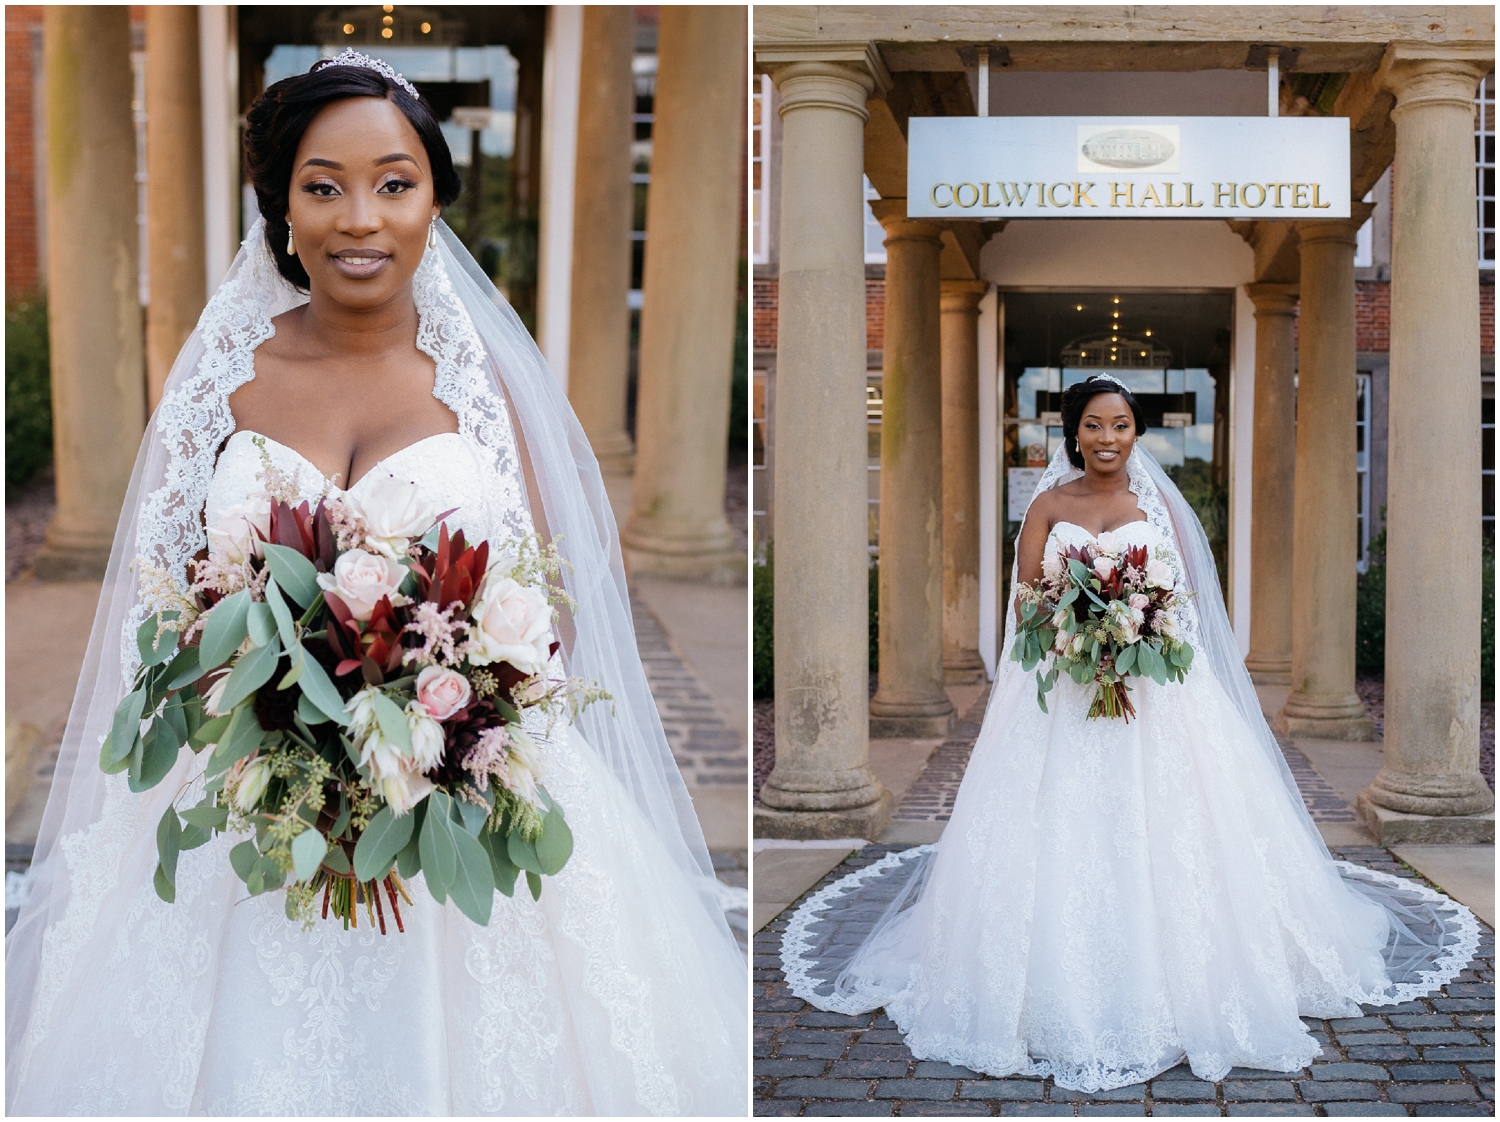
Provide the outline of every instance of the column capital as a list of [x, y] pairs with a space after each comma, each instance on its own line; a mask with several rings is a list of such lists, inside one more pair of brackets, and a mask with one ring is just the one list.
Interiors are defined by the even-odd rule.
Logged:
[[907, 217], [907, 199], [894, 197], [872, 200], [870, 204], [873, 214], [881, 224], [886, 234], [885, 244], [901, 240], [927, 241], [941, 246], [942, 224], [931, 220], [911, 219]]
[[881, 97], [893, 86], [893, 80], [875, 44], [860, 40], [817, 42], [757, 40], [754, 47], [754, 72], [769, 74], [782, 96], [781, 114], [787, 111], [786, 101], [790, 94], [783, 83], [799, 78], [820, 77], [826, 80], [856, 82], [863, 90], [858, 106], [863, 110], [863, 101], [870, 96]]
[[977, 314], [978, 304], [990, 287], [988, 282], [977, 280], [944, 279], [940, 281], [941, 299], [941, 309], [943, 313]]
[[1495, 67], [1493, 43], [1463, 43], [1439, 45], [1415, 42], [1398, 41], [1390, 44], [1382, 60], [1377, 77], [1381, 86], [1395, 94], [1397, 104], [1392, 111], [1393, 116], [1415, 106], [1444, 104], [1470, 110], [1478, 82]]
[[1296, 312], [1299, 296], [1299, 285], [1284, 283], [1252, 283], [1244, 286], [1247, 294], [1254, 304], [1256, 317], [1275, 315], [1293, 316]]
[[1373, 212], [1375, 204], [1354, 200], [1350, 205], [1350, 216], [1346, 219], [1317, 219], [1297, 221], [1295, 225], [1302, 244], [1326, 242], [1344, 242], [1351, 246], [1355, 244], [1358, 231]]

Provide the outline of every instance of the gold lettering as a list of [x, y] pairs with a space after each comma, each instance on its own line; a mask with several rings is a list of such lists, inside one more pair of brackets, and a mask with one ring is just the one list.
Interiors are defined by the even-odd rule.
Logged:
[[1313, 184], [1313, 198], [1312, 207], [1316, 209], [1323, 209], [1331, 206], [1331, 202], [1319, 202], [1321, 185], [1319, 184]]
[[[945, 208], [952, 205], [952, 185], [944, 183], [935, 184], [931, 189], [930, 194], [931, 201], [934, 206], [941, 208]], [[937, 193], [940, 188], [947, 188], [949, 192], [949, 202], [941, 202], [938, 200]]]
[[1148, 184], [1139, 206], [1144, 207], [1150, 202], [1159, 208], [1163, 205], [1154, 184]]
[[1047, 204], [1046, 193], [1046, 185], [1043, 181], [1036, 184], [1038, 187], [1038, 194], [1037, 205], [1044, 208]]
[[1275, 199], [1273, 206], [1277, 208], [1283, 208], [1282, 195], [1283, 190], [1290, 188], [1293, 184], [1285, 183], [1272, 183], [1267, 185], [1275, 190]]
[[[1241, 184], [1239, 196], [1241, 204], [1248, 208], [1258, 208], [1265, 204], [1267, 194], [1265, 186], [1257, 183]], [[1249, 200], [1248, 191], [1253, 187], [1260, 193], [1257, 201], [1252, 204]]]
[[1293, 197], [1292, 206], [1295, 208], [1308, 208], [1310, 204], [1307, 200], [1307, 192], [1308, 184], [1297, 183], [1293, 185]]
[[[971, 208], [978, 203], [980, 196], [979, 188], [974, 183], [960, 183], [954, 187], [954, 200], [957, 205], [964, 208]], [[965, 187], [969, 188], [973, 192], [973, 197], [970, 203], [963, 203], [961, 193]]]
[[1169, 181], [1164, 184], [1166, 196], [1164, 206], [1171, 208], [1179, 208], [1185, 205], [1181, 202], [1174, 203], [1172, 200], [1172, 193], [1173, 183]]
[[1073, 206], [1077, 207], [1082, 205], [1085, 202], [1092, 207], [1098, 207], [1088, 196], [1088, 193], [1096, 184], [1092, 182], [1085, 184], [1078, 182], [1073, 182], [1074, 198]]
[[1224, 206], [1223, 200], [1226, 193], [1229, 199], [1228, 206], [1238, 207], [1235, 183], [1224, 184], [1216, 182], [1213, 184], [1214, 190], [1214, 208]]
[[[1065, 208], [1070, 205], [1067, 197], [1067, 193], [1070, 187], [1069, 183], [1055, 183], [1050, 188], [1048, 192], [1048, 197], [1052, 206]], [[1056, 191], [1060, 188], [1064, 189], [1064, 200], [1060, 203], [1056, 198]]]
[[1125, 189], [1118, 183], [1111, 183], [1111, 200], [1110, 204], [1111, 208], [1120, 206], [1119, 200], [1124, 195], [1127, 200], [1124, 206], [1135, 207], [1133, 193], [1135, 185], [1133, 181], [1124, 185]]
[[1201, 201], [1197, 202], [1193, 202], [1193, 184], [1188, 181], [1185, 185], [1186, 196], [1184, 205], [1189, 208], [1200, 208], [1204, 205]]
[[1008, 206], [1015, 205], [1024, 205], [1031, 185], [1030, 183], [1021, 184], [1013, 183], [999, 183], [1003, 202]]
[[989, 182], [983, 183], [983, 200], [982, 205], [985, 207], [995, 207], [999, 206], [999, 201], [990, 201], [990, 187], [993, 185]]

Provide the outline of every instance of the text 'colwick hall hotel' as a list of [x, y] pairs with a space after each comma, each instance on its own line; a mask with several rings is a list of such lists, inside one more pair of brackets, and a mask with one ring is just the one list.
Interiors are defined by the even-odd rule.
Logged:
[[[867, 737], [942, 737], [955, 719], [944, 685], [994, 676], [1019, 520], [1060, 437], [1060, 391], [1100, 371], [1131, 387], [1147, 414], [1145, 441], [1197, 510], [1215, 550], [1236, 636], [1257, 681], [1283, 689], [1276, 724], [1295, 735], [1368, 740], [1372, 724], [1355, 690], [1356, 585], [1386, 533], [1385, 769], [1370, 794], [1375, 804], [1427, 815], [1470, 815], [1491, 796], [1478, 774], [1480, 555], [1493, 545], [1494, 9], [1489, 6], [994, 6], [758, 6], [753, 13], [754, 533], [761, 557], [773, 561], [777, 760], [756, 809], [759, 833], [875, 838], [891, 798], [864, 778]], [[879, 679], [866, 702], [867, 567], [879, 559]]]

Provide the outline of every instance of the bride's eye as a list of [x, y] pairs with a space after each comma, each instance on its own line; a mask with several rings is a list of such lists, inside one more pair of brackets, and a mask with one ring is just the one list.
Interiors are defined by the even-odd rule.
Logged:
[[378, 192], [393, 195], [398, 195], [415, 188], [416, 184], [404, 179], [392, 179], [381, 185]]
[[320, 197], [332, 197], [338, 193], [336, 185], [324, 181], [305, 184], [301, 189], [306, 193]]

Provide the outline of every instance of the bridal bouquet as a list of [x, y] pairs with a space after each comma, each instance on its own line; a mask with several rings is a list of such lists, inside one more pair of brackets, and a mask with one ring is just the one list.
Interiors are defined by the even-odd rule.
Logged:
[[1022, 616], [1011, 657], [1029, 672], [1051, 654], [1051, 669], [1037, 672], [1038, 705], [1047, 712], [1045, 697], [1063, 670], [1081, 685], [1093, 679], [1097, 685], [1087, 717], [1122, 717], [1127, 721], [1136, 714], [1125, 679], [1131, 675], [1150, 678], [1160, 684], [1183, 680], [1193, 658], [1193, 648], [1181, 639], [1176, 612], [1185, 599], [1176, 589], [1173, 574], [1162, 550], [1153, 558], [1146, 546], [1121, 547], [1112, 533], [1098, 536], [1094, 548], [1070, 546], [1061, 557], [1049, 555], [1037, 586], [1021, 584], [1017, 591]]
[[476, 923], [488, 924], [495, 889], [510, 896], [521, 871], [533, 896], [569, 859], [573, 841], [562, 810], [539, 781], [541, 748], [523, 726], [524, 713], [571, 719], [604, 692], [578, 681], [548, 679], [554, 603], [567, 600], [547, 582], [562, 566], [554, 548], [533, 537], [472, 545], [420, 501], [412, 485], [381, 478], [357, 500], [348, 494], [297, 504], [297, 489], [264, 456], [265, 499], [238, 504], [210, 529], [208, 556], [194, 563], [186, 590], [163, 570], [138, 561], [143, 593], [153, 612], [136, 635], [143, 664], [100, 749], [104, 772], [127, 771], [131, 791], [148, 791], [172, 770], [183, 744], [207, 754], [202, 799], [184, 810], [170, 805], [158, 825], [157, 893], [172, 903], [178, 855], [222, 832], [254, 832], [230, 851], [230, 862], [253, 896], [287, 885], [287, 915], [311, 925], [319, 909], [357, 927], [359, 904], [385, 933], [384, 892], [397, 927], [404, 931], [397, 896], [411, 904], [403, 881], [422, 871], [434, 899], [453, 903]]

